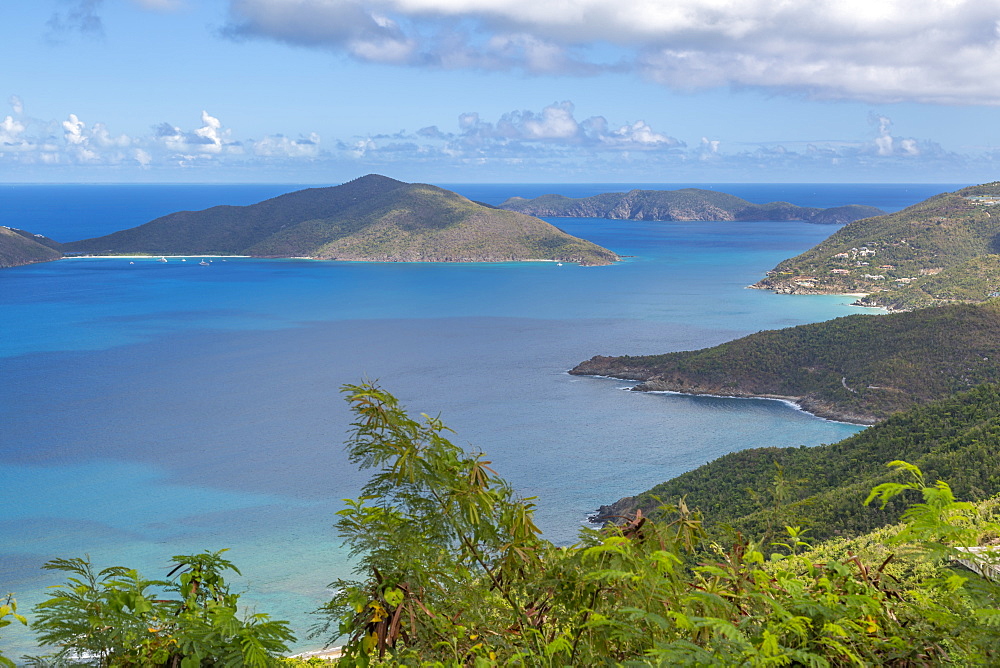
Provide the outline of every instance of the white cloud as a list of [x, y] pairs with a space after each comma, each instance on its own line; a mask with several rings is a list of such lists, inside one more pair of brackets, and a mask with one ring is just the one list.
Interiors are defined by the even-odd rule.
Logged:
[[61, 123], [64, 130], [64, 137], [69, 144], [78, 146], [86, 143], [87, 139], [84, 134], [85, 124], [74, 114], [70, 114], [68, 120]]
[[182, 6], [181, 0], [133, 0], [134, 3], [146, 9], [157, 11], [174, 11]]
[[194, 131], [194, 135], [201, 139], [198, 143], [201, 150], [208, 153], [217, 153], [221, 152], [223, 146], [222, 129], [222, 125], [218, 118], [213, 117], [203, 110], [201, 118], [202, 118], [203, 127], [199, 128]]
[[25, 146], [25, 141], [21, 138], [21, 134], [26, 130], [26, 126], [12, 117], [8, 115], [0, 123], [0, 152]]
[[484, 120], [475, 112], [462, 113], [458, 119], [459, 134], [444, 134], [436, 127], [421, 129], [417, 135], [427, 138], [447, 139], [452, 143], [451, 150], [479, 150], [488, 146], [519, 144], [523, 146], [542, 145], [585, 148], [589, 150], [650, 149], [673, 148], [684, 144], [677, 139], [655, 131], [644, 121], [640, 120], [620, 126], [617, 130], [611, 130], [605, 117], [595, 116], [577, 122], [574, 114], [575, 108], [572, 102], [564, 101], [546, 106], [538, 113], [528, 110], [513, 111], [502, 115], [495, 124]]
[[218, 117], [202, 110], [199, 124], [189, 130], [169, 123], [158, 123], [146, 136], [132, 136], [114, 131], [101, 121], [91, 125], [72, 112], [63, 121], [49, 121], [8, 116], [0, 120], [0, 163], [68, 165], [78, 164], [116, 166], [134, 165], [142, 169], [167, 165], [243, 164], [257, 160], [266, 160], [271, 165], [294, 161], [313, 160], [323, 157], [318, 133], [310, 133], [295, 139], [279, 134], [268, 135], [258, 140], [235, 141], [231, 132]]
[[267, 157], [288, 158], [317, 158], [320, 154], [320, 136], [314, 132], [307, 137], [301, 137], [295, 140], [283, 135], [269, 135], [260, 140], [253, 143], [252, 148], [255, 155]]
[[15, 95], [11, 95], [8, 101], [9, 104], [16, 115], [22, 115], [24, 110], [23, 102], [19, 96]]
[[[362, 60], [447, 68], [516, 69], [538, 74], [568, 73], [585, 74], [627, 67], [672, 88], [689, 89], [722, 86], [754, 87], [820, 98], [855, 99], [878, 102], [911, 101], [950, 104], [1000, 104], [1000, 89], [994, 83], [1000, 76], [1000, 0], [822, 0], [791, 2], [784, 0], [628, 0], [610, 3], [605, 0], [237, 0], [230, 0], [230, 20], [225, 32], [235, 37], [260, 37], [342, 51]], [[616, 61], [608, 62], [607, 46], [614, 49]]]
[[869, 120], [877, 129], [877, 134], [874, 139], [875, 153], [881, 157], [901, 156], [906, 157], [920, 156], [923, 151], [920, 143], [915, 139], [894, 137], [891, 133], [892, 123], [891, 119], [883, 115], [872, 115]]

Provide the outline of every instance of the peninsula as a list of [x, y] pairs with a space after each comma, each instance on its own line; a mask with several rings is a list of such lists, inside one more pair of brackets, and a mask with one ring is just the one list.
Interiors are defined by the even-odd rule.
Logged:
[[812, 249], [782, 262], [752, 287], [787, 294], [860, 294], [859, 305], [880, 306], [896, 311], [961, 302], [979, 302], [1000, 295], [1000, 210], [1000, 181], [935, 196], [898, 212], [852, 222]]
[[7, 268], [54, 260], [61, 258], [62, 254], [57, 248], [59, 244], [44, 236], [5, 226], [0, 226], [0, 268]]
[[305, 257], [329, 260], [404, 262], [494, 262], [544, 260], [604, 266], [620, 259], [614, 252], [572, 236], [537, 218], [473, 202], [451, 191], [424, 184], [411, 184], [372, 174], [335, 187], [299, 190], [248, 206], [219, 206], [201, 211], [173, 213], [134, 228], [100, 237], [62, 244], [64, 253], [100, 255], [148, 254], [155, 255], [244, 255], [256, 257]]
[[785, 399], [818, 416], [862, 424], [879, 422], [895, 412], [943, 398], [1000, 377], [1000, 298], [978, 305], [954, 305], [886, 315], [855, 315], [779, 330], [763, 331], [707, 349], [644, 356], [594, 357], [570, 370], [570, 374], [606, 376], [641, 381], [633, 390]]
[[608, 193], [585, 198], [572, 198], [551, 194], [529, 199], [514, 197], [502, 203], [501, 208], [536, 216], [559, 217], [593, 217], [613, 219], [668, 221], [800, 221], [829, 224], [844, 224], [863, 218], [883, 214], [883, 210], [870, 206], [850, 205], [824, 209], [797, 206], [786, 202], [756, 204], [727, 193], [694, 188], [675, 190], [632, 190], [628, 192]]

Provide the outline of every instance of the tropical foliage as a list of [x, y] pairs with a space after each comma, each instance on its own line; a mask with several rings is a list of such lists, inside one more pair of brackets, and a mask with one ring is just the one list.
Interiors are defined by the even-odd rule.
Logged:
[[966, 554], [962, 548], [997, 536], [1000, 528], [979, 506], [957, 501], [946, 483], [925, 484], [917, 467], [895, 461], [912, 479], [877, 486], [870, 498], [886, 502], [911, 490], [923, 495], [881, 545], [897, 550], [877, 563], [863, 552], [811, 552], [802, 530], [786, 526], [783, 539], [767, 544], [739, 536], [727, 543], [705, 541], [700, 515], [681, 500], [662, 509], [663, 521], [650, 521], [640, 512], [629, 523], [600, 532], [585, 530], [578, 545], [562, 548], [540, 540], [531, 518], [531, 500], [519, 499], [481, 456], [465, 454], [444, 437], [446, 429], [438, 418], [410, 419], [390, 394], [368, 384], [346, 388], [358, 418], [349, 448], [353, 461], [374, 471], [365, 495], [345, 509], [337, 526], [357, 555], [359, 581], [335, 583], [340, 592], [325, 610], [347, 642], [341, 665], [616, 665], [811, 665], [981, 665], [998, 660], [993, 629], [1000, 621], [996, 586], [976, 576], [951, 570], [951, 558]]
[[[773, 511], [771, 524], [763, 534], [709, 535], [701, 514], [683, 496], [656, 509], [657, 520], [637, 511], [623, 524], [582, 532], [578, 544], [558, 547], [540, 538], [530, 499], [521, 499], [480, 454], [468, 454], [449, 440], [440, 417], [411, 418], [392, 395], [369, 383], [344, 388], [356, 416], [347, 449], [352, 462], [373, 472], [362, 496], [342, 510], [336, 525], [353, 552], [358, 580], [333, 583], [339, 593], [319, 612], [325, 620], [317, 631], [345, 644], [338, 666], [400, 665], [415, 666], [861, 666], [996, 665], [1000, 657], [995, 640], [1000, 621], [1000, 588], [980, 573], [996, 573], [995, 545], [1000, 542], [999, 500], [960, 501], [946, 482], [928, 483], [920, 467], [900, 460], [889, 463], [892, 472], [863, 499], [884, 509], [905, 499], [901, 522], [851, 539], [839, 538], [813, 546], [808, 529], [783, 522], [794, 482], [777, 475], [766, 501]], [[238, 570], [219, 552], [177, 556], [168, 580], [147, 581], [133, 569], [114, 567], [96, 571], [88, 559], [55, 559], [45, 567], [68, 578], [30, 617], [40, 642], [57, 650], [52, 656], [32, 660], [36, 666], [69, 665], [79, 661], [107, 666], [311, 666], [323, 661], [279, 658], [293, 638], [286, 624], [258, 613], [241, 619], [224, 575]], [[21, 619], [10, 599], [0, 610], [0, 624]], [[975, 570], [956, 568], [961, 560]]]
[[66, 581], [56, 587], [57, 594], [35, 607], [31, 622], [41, 645], [57, 648], [55, 654], [34, 660], [39, 665], [62, 664], [78, 661], [106, 666], [163, 666], [186, 668], [205, 666], [245, 666], [253, 668], [273, 665], [276, 655], [287, 652], [287, 643], [295, 639], [286, 622], [271, 619], [262, 612], [241, 617], [238, 607], [239, 595], [231, 592], [225, 578], [226, 571], [239, 572], [235, 566], [221, 555], [224, 551], [174, 556], [170, 581], [146, 580], [134, 569], [111, 567], [97, 571], [86, 558], [54, 559], [43, 567], [66, 575]]

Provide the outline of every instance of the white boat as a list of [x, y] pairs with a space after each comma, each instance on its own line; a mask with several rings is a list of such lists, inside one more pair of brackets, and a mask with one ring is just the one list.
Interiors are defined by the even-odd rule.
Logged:
[[208, 266], [209, 264], [209, 262], [202, 260], [199, 264], [203, 266]]
[[160, 262], [164, 262], [164, 263], [168, 261], [164, 256], [162, 256], [156, 261]]

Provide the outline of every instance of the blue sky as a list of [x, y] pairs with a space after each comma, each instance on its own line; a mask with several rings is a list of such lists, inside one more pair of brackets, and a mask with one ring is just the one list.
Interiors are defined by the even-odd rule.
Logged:
[[0, 90], [0, 156], [0, 182], [253, 182], [338, 183], [369, 172], [426, 182], [983, 182], [1000, 179], [1000, 0], [408, 0], [16, 0], [6, 5], [0, 31], [5, 57]]

